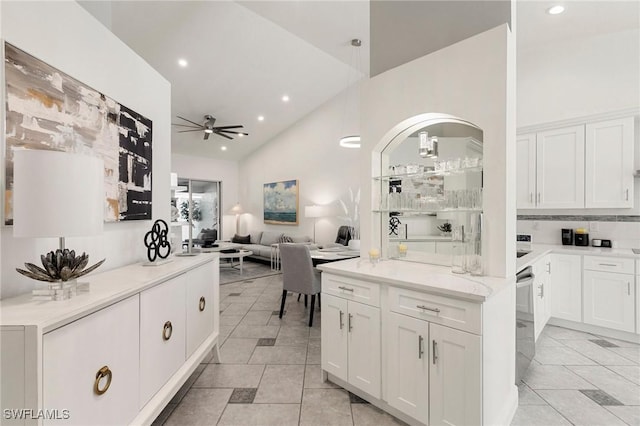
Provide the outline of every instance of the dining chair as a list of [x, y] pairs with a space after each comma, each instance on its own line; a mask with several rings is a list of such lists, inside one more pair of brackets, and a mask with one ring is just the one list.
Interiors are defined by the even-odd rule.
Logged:
[[289, 291], [304, 294], [306, 299], [307, 295], [311, 296], [309, 323], [310, 328], [313, 323], [313, 315], [316, 295], [320, 298], [321, 287], [320, 272], [316, 270], [313, 266], [308, 245], [304, 244], [288, 243], [284, 243], [280, 245], [280, 252], [283, 280], [283, 292], [279, 317], [282, 318], [287, 294]]

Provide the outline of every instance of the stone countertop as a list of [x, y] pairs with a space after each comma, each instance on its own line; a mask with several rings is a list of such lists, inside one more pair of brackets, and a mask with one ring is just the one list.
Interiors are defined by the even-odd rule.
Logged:
[[368, 259], [360, 258], [319, 265], [318, 267], [321, 271], [333, 274], [385, 284], [389, 284], [413, 290], [420, 291], [482, 303], [503, 289], [515, 283], [515, 277], [511, 279], [483, 276], [458, 275], [451, 272], [451, 267], [395, 260], [382, 260], [374, 264]]
[[546, 244], [531, 244], [531, 252], [526, 255], [516, 259], [516, 271], [520, 271], [526, 267], [532, 265], [543, 256], [549, 253], [554, 253], [580, 255], [586, 255], [605, 256], [631, 258], [636, 259], [640, 259], [640, 255], [635, 253], [629, 248], [604, 248], [587, 246], [583, 247], [577, 246]]

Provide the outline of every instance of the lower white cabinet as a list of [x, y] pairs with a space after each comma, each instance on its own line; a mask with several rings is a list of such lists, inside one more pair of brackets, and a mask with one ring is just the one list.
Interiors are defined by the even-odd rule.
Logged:
[[562, 319], [578, 322], [582, 322], [582, 256], [569, 254], [554, 254], [551, 254], [551, 266], [552, 270], [551, 279], [551, 316]]
[[148, 401], [164, 384], [182, 364], [185, 360], [186, 326], [185, 300], [187, 283], [184, 274], [169, 281], [142, 292], [140, 296], [140, 359], [145, 361], [140, 363], [140, 407], [144, 406]]
[[431, 323], [429, 327], [430, 339], [430, 370], [429, 384], [430, 392], [429, 405], [431, 409], [429, 425], [482, 425], [482, 360], [481, 337], [470, 333]]
[[[138, 413], [139, 353], [139, 297], [136, 295], [101, 310], [93, 314], [43, 335], [43, 353], [47, 355], [43, 357], [42, 375], [43, 387], [43, 408], [59, 410], [58, 420], [46, 420], [45, 424], [69, 423], [81, 425], [129, 424]], [[62, 411], [68, 409], [68, 419]]]
[[197, 268], [185, 274], [186, 288], [186, 357], [191, 356], [207, 337], [213, 332], [215, 317], [214, 286], [211, 285], [212, 282], [219, 282], [219, 268], [214, 268], [212, 277], [212, 270], [205, 265]]
[[380, 363], [380, 312], [379, 308], [322, 293], [323, 309], [321, 333], [322, 333], [322, 364], [324, 370], [376, 397], [380, 397], [381, 380]]
[[588, 270], [584, 270], [584, 323], [630, 332], [635, 332], [635, 290], [634, 275]]

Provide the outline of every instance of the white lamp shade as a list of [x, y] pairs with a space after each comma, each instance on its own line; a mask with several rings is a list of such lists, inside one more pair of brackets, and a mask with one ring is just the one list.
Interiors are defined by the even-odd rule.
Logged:
[[314, 218], [322, 217], [323, 215], [323, 210], [322, 206], [316, 205], [311, 205], [309, 206], [305, 206], [305, 217]]
[[244, 213], [244, 212], [241, 205], [238, 203], [237, 203], [229, 210], [229, 214], [240, 214]]
[[13, 197], [14, 216], [13, 233], [15, 237], [64, 237], [96, 235], [102, 232], [105, 203], [104, 170], [103, 161], [98, 158], [56, 151], [38, 150], [15, 150], [14, 155], [14, 174]]

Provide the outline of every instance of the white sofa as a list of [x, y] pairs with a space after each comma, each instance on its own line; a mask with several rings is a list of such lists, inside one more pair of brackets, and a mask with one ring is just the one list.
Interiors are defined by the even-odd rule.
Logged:
[[235, 244], [239, 248], [252, 251], [253, 255], [249, 257], [251, 258], [264, 261], [271, 261], [272, 245], [285, 242], [302, 243], [309, 244], [311, 250], [319, 248], [319, 246], [313, 243], [312, 239], [307, 236], [296, 236], [286, 233], [274, 231], [258, 231], [250, 234], [248, 243], [238, 240], [237, 237], [243, 237], [235, 235], [231, 242]]

